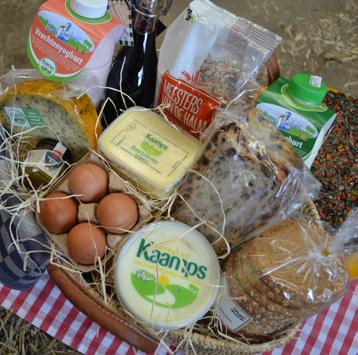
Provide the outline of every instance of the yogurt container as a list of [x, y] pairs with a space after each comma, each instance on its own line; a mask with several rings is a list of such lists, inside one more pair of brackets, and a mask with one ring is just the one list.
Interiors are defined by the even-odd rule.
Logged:
[[118, 297], [123, 305], [136, 317], [154, 328], [169, 329], [181, 328], [193, 324], [207, 313], [215, 301], [220, 283], [220, 267], [214, 250], [205, 237], [199, 232], [180, 222], [174, 221], [162, 221], [149, 224], [136, 232], [124, 243], [117, 256], [115, 267], [115, 285]]

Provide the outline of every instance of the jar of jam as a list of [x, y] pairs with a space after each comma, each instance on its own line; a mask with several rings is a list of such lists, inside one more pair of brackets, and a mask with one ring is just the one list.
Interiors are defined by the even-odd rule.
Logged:
[[40, 140], [35, 149], [28, 152], [27, 156], [24, 162], [25, 172], [27, 176], [27, 185], [34, 188], [38, 188], [49, 183], [60, 174], [66, 163], [71, 163], [71, 154], [67, 148], [57, 140], [49, 138], [45, 138]]

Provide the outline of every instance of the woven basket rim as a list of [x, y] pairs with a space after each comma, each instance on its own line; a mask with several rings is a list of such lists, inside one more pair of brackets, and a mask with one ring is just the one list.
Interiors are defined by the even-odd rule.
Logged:
[[[190, 340], [197, 354], [205, 353], [205, 349], [209, 351], [221, 352], [224, 354], [251, 354], [273, 350], [273, 349], [281, 346], [289, 342], [295, 335], [301, 326], [300, 325], [296, 325], [286, 331], [281, 337], [259, 344], [249, 344], [238, 339], [233, 340], [211, 336], [208, 334], [202, 334], [198, 332], [194, 332], [190, 333]], [[173, 345], [177, 345], [184, 339], [189, 339], [187, 330], [182, 329], [178, 329], [176, 330], [171, 330], [166, 337], [165, 342], [173, 342]], [[316, 221], [320, 221], [319, 214], [312, 200], [305, 203], [302, 207], [302, 213]], [[82, 283], [92, 295], [102, 302], [102, 299], [95, 289], [91, 288], [87, 283]], [[63, 271], [70, 275], [79, 282], [78, 276], [65, 270]], [[141, 325], [148, 332], [157, 337], [150, 328], [147, 328]], [[112, 311], [116, 310], [118, 306], [114, 306], [114, 308], [111, 307]], [[110, 305], [106, 305], [107, 308]]]
[[[192, 333], [190, 339], [194, 344], [199, 343], [204, 344], [210, 348], [215, 349], [221, 348], [224, 346], [227, 350], [244, 352], [249, 353], [255, 353], [269, 351], [285, 344], [292, 339], [295, 335], [300, 329], [301, 325], [298, 325], [291, 328], [282, 336], [267, 342], [259, 344], [249, 344], [245, 342], [239, 340], [233, 341], [226, 339], [221, 339], [210, 336], [209, 334], [203, 335], [199, 333], [195, 332]], [[183, 338], [183, 334], [186, 332], [182, 330], [177, 330], [170, 333], [169, 338], [174, 335], [179, 338]]]

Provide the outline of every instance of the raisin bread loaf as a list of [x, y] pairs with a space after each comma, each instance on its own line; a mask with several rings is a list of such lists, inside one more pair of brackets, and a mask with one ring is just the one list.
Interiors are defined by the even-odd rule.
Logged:
[[[213, 134], [201, 157], [193, 170], [197, 172], [189, 173], [178, 192], [180, 197], [173, 207], [173, 217], [181, 221], [193, 226], [201, 222], [207, 222], [198, 229], [212, 241], [218, 240], [220, 233], [223, 229], [226, 240], [234, 247], [245, 241], [252, 233], [262, 227], [280, 220], [284, 216], [294, 209], [301, 186], [301, 168], [303, 164], [288, 143], [273, 129], [261, 125], [254, 112], [247, 115], [246, 122], [232, 122], [223, 126]], [[217, 250], [223, 248], [223, 242], [216, 245]], [[224, 217], [221, 202], [225, 213], [226, 223], [223, 227]], [[274, 144], [267, 144], [272, 139]]]

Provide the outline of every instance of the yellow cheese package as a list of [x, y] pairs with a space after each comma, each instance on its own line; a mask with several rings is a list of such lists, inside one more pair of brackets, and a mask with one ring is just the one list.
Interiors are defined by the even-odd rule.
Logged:
[[119, 174], [128, 178], [138, 187], [155, 198], [165, 198], [171, 194], [186, 173], [197, 160], [201, 152], [201, 144], [196, 139], [185, 133], [166, 121], [163, 117], [149, 110], [138, 107], [134, 107], [126, 111], [115, 120], [102, 134], [99, 139], [99, 148], [101, 152], [112, 164]]
[[0, 78], [0, 121], [11, 135], [20, 135], [35, 146], [41, 139], [50, 138], [58, 140], [69, 150], [76, 161], [86, 154], [88, 150], [96, 148], [96, 136], [100, 133], [101, 129], [97, 121], [98, 116], [95, 108], [87, 95], [80, 95], [62, 84], [40, 78], [34, 70], [17, 70], [13, 69]]

